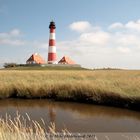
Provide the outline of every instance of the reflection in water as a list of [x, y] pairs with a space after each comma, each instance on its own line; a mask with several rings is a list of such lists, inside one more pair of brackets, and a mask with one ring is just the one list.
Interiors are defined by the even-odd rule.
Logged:
[[139, 112], [116, 108], [110, 107], [97, 106], [93, 105], [75, 103], [63, 102], [53, 102], [49, 100], [31, 100], [14, 99], [10, 99], [6, 100], [0, 100], [0, 115], [3, 116], [7, 113], [11, 115], [13, 118], [16, 114], [17, 109], [20, 113], [26, 117], [25, 113], [28, 113], [31, 118], [31, 119], [36, 120], [40, 122], [41, 118], [45, 121], [46, 125], [50, 124], [50, 122], [55, 122], [58, 131], [65, 128], [66, 127], [69, 131], [74, 132], [139, 132], [140, 130], [140, 114]]
[[55, 118], [56, 114], [53, 108], [51, 108], [53, 107], [49, 108], [49, 114], [50, 122], [56, 123], [55, 122]]

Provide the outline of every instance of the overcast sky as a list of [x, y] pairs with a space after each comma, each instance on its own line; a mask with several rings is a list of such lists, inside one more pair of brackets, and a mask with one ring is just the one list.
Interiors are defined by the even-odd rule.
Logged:
[[76, 62], [80, 64], [85, 67], [96, 68], [110, 67], [117, 68], [140, 69], [140, 0], [0, 0], [0, 63], [11, 62], [21, 63], [25, 63], [28, 58], [33, 53], [38, 53], [47, 61], [48, 50], [49, 28], [48, 29], [49, 23], [52, 19], [56, 22], [56, 37], [57, 57], [59, 61], [64, 55], [68, 56]]

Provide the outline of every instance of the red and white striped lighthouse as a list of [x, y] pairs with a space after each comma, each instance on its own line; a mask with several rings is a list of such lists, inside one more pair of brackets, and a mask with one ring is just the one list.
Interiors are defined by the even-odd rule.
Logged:
[[55, 22], [51, 21], [49, 26], [50, 32], [49, 41], [48, 56], [48, 64], [57, 64], [56, 57], [57, 57], [56, 54], [56, 48], [55, 44], [56, 46], [55, 35], [55, 30], [56, 26], [55, 28]]

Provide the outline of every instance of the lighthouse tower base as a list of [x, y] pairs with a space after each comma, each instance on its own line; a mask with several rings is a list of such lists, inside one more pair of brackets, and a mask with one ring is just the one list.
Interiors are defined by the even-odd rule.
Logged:
[[56, 61], [48, 61], [48, 64], [58, 64], [58, 62]]

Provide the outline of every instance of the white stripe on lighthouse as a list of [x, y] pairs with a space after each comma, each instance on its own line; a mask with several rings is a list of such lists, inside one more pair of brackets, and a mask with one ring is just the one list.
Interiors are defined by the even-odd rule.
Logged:
[[54, 46], [49, 46], [49, 53], [56, 53], [56, 47]]
[[55, 33], [50, 33], [50, 35], [49, 39], [54, 39], [55, 41]]

